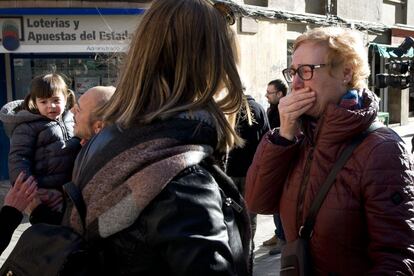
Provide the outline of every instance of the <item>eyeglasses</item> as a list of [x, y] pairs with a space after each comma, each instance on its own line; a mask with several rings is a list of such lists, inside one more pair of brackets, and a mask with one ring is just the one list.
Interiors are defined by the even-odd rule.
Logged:
[[271, 95], [276, 94], [281, 91], [270, 91], [266, 90], [266, 95]]
[[287, 68], [282, 71], [284, 77], [287, 82], [291, 83], [293, 80], [293, 78], [296, 74], [297, 73], [300, 78], [305, 81], [307, 80], [311, 80], [315, 69], [327, 66], [327, 64], [314, 64], [316, 65], [310, 64], [302, 64], [304, 65], [301, 65], [296, 69], [291, 68]]

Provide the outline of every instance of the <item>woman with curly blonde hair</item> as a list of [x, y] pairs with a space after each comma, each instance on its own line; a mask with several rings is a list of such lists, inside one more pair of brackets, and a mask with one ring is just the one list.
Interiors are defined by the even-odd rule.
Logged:
[[[356, 31], [338, 27], [313, 29], [298, 37], [295, 43], [291, 66], [283, 71], [286, 80], [291, 83], [292, 92], [279, 101], [280, 129], [265, 136], [257, 150], [254, 161], [248, 172], [246, 199], [251, 210], [258, 213], [280, 213], [288, 244], [303, 236], [302, 230], [312, 205], [334, 165], [347, 145], [377, 121], [378, 97], [366, 88], [365, 80], [369, 74], [368, 64], [361, 37]], [[414, 254], [413, 163], [400, 136], [381, 124], [375, 131], [371, 132], [353, 152], [349, 159], [336, 176], [317, 214], [312, 232], [305, 234], [309, 241], [309, 247], [312, 275], [412, 275], [414, 270]]]

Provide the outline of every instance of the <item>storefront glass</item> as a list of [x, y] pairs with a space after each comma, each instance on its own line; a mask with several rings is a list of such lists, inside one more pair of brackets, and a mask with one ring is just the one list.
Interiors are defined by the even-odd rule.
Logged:
[[27, 93], [30, 85], [30, 81], [36, 76], [48, 73], [57, 73], [63, 76], [67, 82], [68, 86], [74, 91], [77, 96], [82, 94], [91, 87], [99, 85], [111, 85], [116, 86], [117, 77], [122, 63], [122, 54], [98, 54], [88, 55], [65, 56], [59, 55], [49, 55], [45, 56], [37, 55], [20, 55], [12, 56], [13, 92], [13, 99], [23, 99]]

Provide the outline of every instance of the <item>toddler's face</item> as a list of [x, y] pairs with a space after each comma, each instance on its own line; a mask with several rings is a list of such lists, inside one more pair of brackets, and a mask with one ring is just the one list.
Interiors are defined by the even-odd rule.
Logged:
[[36, 98], [36, 105], [38, 109], [40, 114], [52, 120], [56, 120], [57, 119], [61, 116], [65, 109], [66, 104], [66, 100], [62, 92], [58, 92], [51, 97], [49, 98]]

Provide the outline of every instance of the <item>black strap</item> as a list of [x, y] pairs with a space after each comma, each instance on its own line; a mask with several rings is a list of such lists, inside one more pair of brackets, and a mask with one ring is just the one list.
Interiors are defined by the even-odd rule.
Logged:
[[83, 198], [82, 194], [78, 186], [76, 186], [73, 182], [69, 182], [65, 184], [64, 184], [63, 188], [73, 203], [77, 210], [79, 214], [84, 228], [85, 228], [86, 212], [86, 205]]
[[364, 139], [372, 132], [379, 128], [384, 127], [382, 123], [374, 122], [368, 129], [353, 138], [348, 146], [344, 149], [339, 158], [332, 168], [323, 185], [322, 185], [311, 206], [308, 214], [303, 225], [299, 230], [299, 236], [302, 238], [308, 239], [311, 237], [317, 214], [325, 198], [333, 184], [336, 177], [338, 173], [346, 163], [352, 154], [352, 153], [357, 146], [361, 144]]

